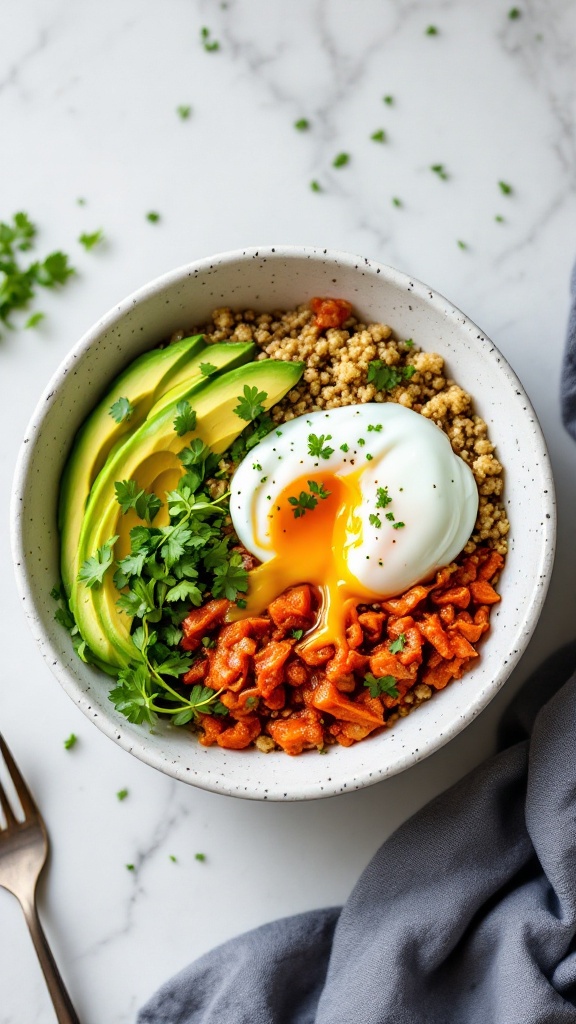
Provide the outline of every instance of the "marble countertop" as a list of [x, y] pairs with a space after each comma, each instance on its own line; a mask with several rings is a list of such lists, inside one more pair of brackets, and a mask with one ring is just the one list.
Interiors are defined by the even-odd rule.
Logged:
[[[0, 725], [44, 812], [53, 851], [40, 891], [40, 914], [83, 1024], [128, 1024], [157, 984], [216, 943], [277, 916], [343, 901], [378, 845], [402, 820], [492, 752], [497, 719], [511, 696], [544, 655], [576, 633], [575, 544], [576, 448], [560, 426], [558, 394], [571, 265], [576, 251], [576, 6], [569, 0], [519, 0], [517, 18], [506, 2], [455, 0], [237, 0], [167, 0], [160, 5], [149, 0], [4, 0], [0, 14], [0, 221], [24, 209], [38, 226], [37, 254], [64, 249], [78, 271], [62, 291], [42, 293], [36, 305], [47, 317], [36, 329], [1, 330], [0, 566], [2, 579]], [[38, 396], [63, 357], [89, 326], [119, 299], [162, 272], [211, 253], [263, 243], [301, 243], [350, 250], [406, 270], [446, 295], [485, 330], [517, 371], [533, 402], [549, 444], [559, 495], [559, 552], [547, 603], [529, 650], [502, 692], [467, 730], [424, 763], [369, 790], [310, 804], [259, 804], [208, 794], [175, 782], [136, 761], [102, 735], [61, 691], [36, 649], [15, 595], [8, 535], [9, 494], [17, 450]], [[54, 1016], [17, 903], [0, 890], [0, 1024], [50, 1024]], [[87, 252], [78, 244], [78, 235], [102, 228], [106, 241]], [[219, 48], [205, 50], [200, 32], [205, 25]], [[350, 153], [349, 164], [336, 170], [331, 163], [338, 152]], [[79, 741], [68, 751], [63, 742], [72, 731]], [[308, 131], [293, 128], [300, 117], [310, 121]], [[178, 116], [178, 106], [191, 107], [189, 118]], [[442, 163], [446, 180], [430, 169]], [[382, 128], [385, 142], [370, 138]]]

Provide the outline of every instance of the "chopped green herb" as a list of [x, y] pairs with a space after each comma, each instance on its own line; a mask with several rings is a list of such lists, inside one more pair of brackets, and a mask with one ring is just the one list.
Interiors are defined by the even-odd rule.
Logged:
[[300, 628], [296, 629], [297, 628], [292, 628], [291, 632], [292, 637], [299, 641], [303, 636], [304, 630]]
[[42, 312], [36, 312], [29, 317], [23, 326], [27, 329], [36, 327], [37, 325], [45, 319], [45, 314]]
[[119, 424], [125, 421], [129, 420], [134, 410], [128, 398], [124, 397], [120, 397], [111, 407], [109, 413], [115, 421], [115, 422]]
[[390, 652], [394, 654], [399, 653], [403, 651], [406, 643], [406, 635], [403, 633], [401, 633], [396, 640], [393, 641], [389, 646]]
[[130, 863], [125, 865], [127, 870], [133, 872], [135, 871], [135, 865], [132, 863]]
[[216, 640], [208, 636], [203, 636], [201, 642], [203, 647], [212, 649], [216, 647]]
[[308, 480], [308, 485], [311, 492], [321, 499], [325, 499], [329, 497], [331, 492], [327, 492], [324, 487], [322, 483], [318, 484], [316, 481], [312, 481]]
[[349, 447], [347, 443], [343, 443], [340, 447], [340, 450], [346, 453], [349, 451]]
[[377, 697], [383, 694], [387, 695], [395, 699], [400, 695], [396, 685], [397, 679], [390, 675], [380, 677], [376, 677], [371, 673], [366, 673], [364, 680], [364, 686], [368, 688], [372, 698]]
[[411, 348], [414, 346], [414, 342], [412, 338], [411, 338], [404, 340], [404, 344], [407, 348]]
[[311, 456], [325, 459], [329, 459], [335, 450], [324, 443], [331, 439], [331, 435], [322, 435], [318, 436], [314, 434], [308, 434], [308, 451]]
[[405, 527], [405, 523], [401, 521], [398, 521], [393, 524], [393, 529], [397, 530], [398, 529], [403, 528]]
[[[53, 252], [42, 261], [34, 261], [23, 267], [20, 254], [29, 251], [33, 246], [38, 231], [25, 212], [17, 212], [12, 219], [12, 223], [0, 222], [0, 319], [6, 326], [11, 327], [10, 317], [15, 311], [26, 308], [35, 296], [36, 285], [50, 288], [63, 284], [75, 272], [68, 262], [68, 257], [62, 252]], [[33, 327], [40, 322], [40, 314], [32, 314], [25, 326]]]
[[301, 118], [294, 123], [294, 128], [300, 131], [304, 131], [310, 128], [310, 122], [305, 118]]
[[430, 36], [434, 36], [439, 34], [439, 31], [437, 27], [433, 25], [429, 25], [426, 30], [426, 34]]
[[367, 461], [371, 461], [373, 460], [373, 456], [371, 453], [367, 453], [366, 455], [366, 459]]
[[320, 184], [317, 180], [312, 180], [310, 183], [310, 189], [314, 192], [321, 192], [322, 188]]
[[401, 383], [410, 379], [417, 370], [413, 365], [401, 366], [388, 366], [379, 359], [370, 361], [368, 365], [367, 382], [374, 383], [377, 390], [384, 391], [390, 391]]
[[155, 211], [149, 211], [146, 215], [147, 220], [152, 223], [157, 223], [160, 219], [160, 214]]
[[495, 221], [499, 223], [503, 223], [505, 219], [502, 215], [496, 215], [494, 219], [495, 219]]
[[350, 160], [350, 155], [345, 152], [340, 152], [333, 160], [331, 165], [335, 168], [339, 168], [344, 166], [348, 164]]
[[176, 109], [177, 114], [182, 120], [186, 120], [190, 118], [191, 113], [192, 109], [190, 105], [179, 105]]
[[379, 487], [377, 490], [377, 497], [376, 508], [385, 508], [392, 502], [392, 498], [388, 495], [388, 489], [385, 487]]
[[116, 499], [121, 508], [122, 515], [126, 514], [130, 510], [134, 510], [140, 519], [151, 523], [163, 504], [160, 498], [152, 492], [146, 492], [139, 488], [135, 480], [115, 481]]
[[177, 435], [181, 436], [194, 430], [196, 426], [196, 422], [197, 416], [195, 411], [191, 408], [190, 404], [186, 399], [176, 404], [177, 415], [174, 420], [173, 426]]
[[77, 205], [84, 206], [85, 206], [87, 201], [86, 200], [84, 197], [80, 197], [76, 199]]
[[402, 206], [402, 202], [400, 198], [396, 197], [392, 197], [392, 204], [397, 207], [401, 207]]
[[508, 18], [512, 20], [518, 19], [521, 15], [521, 11], [518, 7], [514, 7], [509, 10], [508, 14]]
[[119, 801], [123, 801], [127, 798], [129, 790], [126, 788], [119, 790], [116, 795]]
[[380, 518], [377, 514], [372, 513], [369, 517], [369, 521], [371, 525], [375, 526], [377, 528], [382, 528], [382, 522]]
[[211, 32], [207, 27], [202, 27], [200, 33], [201, 42], [205, 51], [208, 52], [215, 52], [219, 50], [220, 46], [219, 42], [211, 39], [210, 40]]
[[213, 373], [216, 372], [217, 368], [215, 365], [208, 362], [201, 362], [200, 365], [200, 370], [203, 376], [209, 376]]
[[503, 181], [499, 181], [498, 184], [502, 194], [507, 195], [511, 194], [513, 190], [511, 185]]
[[177, 863], [177, 857], [171, 854], [169, 856], [169, 860], [173, 863]]
[[78, 239], [79, 243], [82, 244], [86, 251], [89, 251], [104, 240], [104, 235], [102, 229], [99, 229], [91, 233], [87, 233], [85, 232], [80, 235]]
[[383, 97], [383, 102], [387, 104], [388, 105], [393, 105], [394, 101], [394, 97], [391, 95], [387, 95]]
[[77, 736], [72, 732], [64, 742], [64, 746], [67, 751], [73, 748], [77, 742]]
[[206, 855], [203, 853], [196, 853], [195, 855], [195, 859], [200, 862], [205, 862], [206, 860]]
[[380, 422], [380, 424], [373, 425], [375, 424], [369, 424], [367, 428], [368, 433], [369, 432], [375, 432], [379, 433], [383, 430], [383, 426]]
[[245, 385], [243, 391], [243, 396], [238, 396], [238, 405], [233, 411], [237, 416], [245, 420], [250, 421], [263, 414], [264, 410], [262, 403], [268, 396], [266, 392], [259, 392], [256, 386], [252, 387]]
[[468, 248], [467, 243], [461, 240], [457, 240], [457, 244], [460, 249], [465, 250]]
[[430, 169], [442, 180], [448, 180], [448, 174], [443, 164], [435, 164], [430, 166]]
[[361, 447], [365, 446], [365, 442], [366, 443], [364, 438], [359, 438], [357, 442], [357, 444]]
[[370, 140], [380, 142], [382, 143], [386, 141], [386, 132], [382, 129], [378, 129], [370, 135]]
[[113, 561], [113, 549], [114, 545], [118, 539], [118, 536], [114, 536], [104, 543], [97, 551], [95, 555], [86, 559], [80, 568], [78, 575], [78, 580], [88, 587], [96, 589], [100, 587], [106, 572], [111, 566]]
[[258, 698], [255, 696], [249, 696], [245, 702], [245, 708], [255, 708], [258, 704]]
[[386, 513], [386, 519], [392, 522], [394, 521], [395, 517], [394, 513], [393, 512], [390, 512]]

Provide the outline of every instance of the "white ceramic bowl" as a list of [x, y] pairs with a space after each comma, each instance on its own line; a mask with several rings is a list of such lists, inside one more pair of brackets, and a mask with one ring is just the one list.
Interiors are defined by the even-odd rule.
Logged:
[[[390, 268], [346, 253], [299, 247], [269, 247], [227, 253], [184, 266], [148, 284], [115, 307], [85, 334], [58, 370], [41, 399], [24, 440], [16, 472], [12, 517], [13, 554], [24, 610], [43, 655], [67, 693], [104, 733], [142, 760], [179, 780], [216, 792], [258, 799], [294, 800], [323, 797], [369, 785], [401, 771], [430, 755], [464, 728], [493, 698], [522, 654], [538, 620], [552, 568], [555, 534], [554, 489], [545, 443], [534, 412], [519, 381], [497, 349], [464, 314], [426, 286]], [[106, 676], [81, 662], [72, 651], [67, 633], [56, 623], [50, 590], [59, 578], [59, 545], [56, 521], [58, 482], [75, 432], [100, 394], [126, 364], [179, 329], [202, 323], [216, 306], [265, 310], [293, 307], [315, 295], [348, 298], [363, 318], [388, 323], [402, 337], [413, 337], [424, 349], [437, 351], [445, 358], [450, 375], [473, 395], [477, 412], [485, 419], [506, 473], [505, 501], [511, 525], [509, 554], [500, 585], [502, 600], [492, 613], [492, 630], [473, 669], [385, 733], [348, 748], [332, 747], [327, 757], [309, 753], [293, 759], [280, 751], [265, 755], [255, 750], [236, 752], [203, 747], [185, 730], [160, 724], [151, 734], [146, 726], [134, 726], [114, 710], [107, 697], [110, 683]]]

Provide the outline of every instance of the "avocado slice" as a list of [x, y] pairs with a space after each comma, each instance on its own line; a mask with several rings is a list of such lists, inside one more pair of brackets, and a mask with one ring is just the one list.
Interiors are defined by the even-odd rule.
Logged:
[[[78, 545], [86, 504], [93, 484], [109, 456], [115, 453], [153, 411], [164, 395], [177, 388], [183, 391], [206, 380], [199, 365], [209, 362], [216, 370], [231, 369], [250, 360], [256, 347], [250, 343], [220, 343], [207, 346], [199, 334], [162, 349], [155, 349], [136, 359], [115, 381], [110, 390], [90, 415], [78, 433], [61, 481], [59, 509], [59, 525], [61, 536], [61, 576], [68, 597], [79, 568]], [[110, 406], [121, 397], [128, 398], [133, 408], [130, 417], [118, 424], [110, 414]]]
[[[118, 535], [114, 553], [116, 560], [124, 557], [130, 550], [129, 530], [140, 522], [132, 511], [123, 516], [115, 496], [114, 482], [131, 479], [136, 480], [140, 488], [153, 491], [163, 498], [166, 491], [175, 489], [184, 470], [177, 454], [197, 435], [217, 454], [224, 452], [248, 424], [233, 412], [245, 386], [254, 386], [268, 394], [262, 405], [268, 409], [281, 399], [299, 380], [304, 368], [303, 363], [267, 360], [248, 363], [192, 389], [148, 418], [107, 462], [92, 488], [79, 540], [78, 565], [96, 552], [110, 537]], [[122, 667], [137, 659], [138, 653], [130, 638], [131, 619], [115, 607], [119, 595], [109, 570], [100, 587], [91, 589], [75, 580], [72, 587], [70, 604], [81, 634], [97, 658], [113, 666]], [[197, 416], [195, 430], [181, 437], [174, 432], [177, 401], [188, 399]], [[169, 520], [163, 508], [154, 521], [157, 526]]]

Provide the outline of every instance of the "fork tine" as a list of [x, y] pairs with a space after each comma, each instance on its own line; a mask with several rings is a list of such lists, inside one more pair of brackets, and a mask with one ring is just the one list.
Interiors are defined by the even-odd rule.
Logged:
[[[40, 817], [39, 811], [29, 790], [14, 761], [10, 752], [1, 734], [0, 735], [0, 749], [18, 796], [25, 818], [36, 817]], [[3, 801], [4, 814], [6, 812], [6, 808]], [[11, 819], [15, 820], [13, 814]]]
[[3, 811], [6, 822], [8, 828], [16, 824], [16, 820], [4, 789], [0, 780], [0, 805]]

